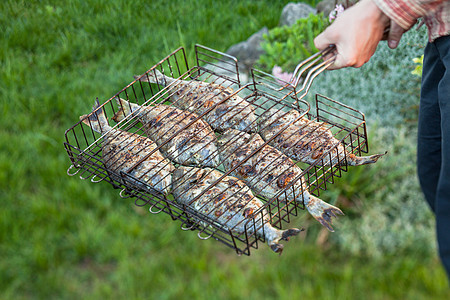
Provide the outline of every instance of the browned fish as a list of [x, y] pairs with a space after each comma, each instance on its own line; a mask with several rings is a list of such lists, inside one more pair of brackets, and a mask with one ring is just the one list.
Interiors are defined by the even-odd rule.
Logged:
[[[157, 148], [156, 143], [145, 137], [110, 127], [102, 109], [97, 101], [93, 108], [93, 113], [89, 115], [84, 115], [79, 118], [83, 123], [90, 127], [95, 131], [103, 134], [102, 149], [102, 159], [108, 171], [111, 171], [117, 174], [122, 171], [126, 173], [138, 162], [146, 156], [149, 156], [132, 170], [128, 174], [139, 180], [131, 181], [140, 189], [149, 190], [145, 183], [158, 192], [166, 194], [170, 192], [172, 184], [172, 173], [175, 169], [173, 165], [165, 158], [161, 154], [157, 149], [154, 153], [150, 153]], [[113, 179], [120, 180], [119, 175], [112, 175], [117, 177]]]
[[[346, 157], [347, 166], [355, 166], [374, 163], [385, 154], [377, 154], [369, 156], [357, 156], [347, 150], [341, 142], [334, 137], [327, 124], [323, 122], [311, 121], [306, 118], [301, 116], [299, 112], [293, 109], [288, 112], [271, 108], [260, 117], [259, 132], [263, 139], [267, 141], [275, 135], [280, 134], [268, 143], [275, 147], [294, 160], [312, 164], [316, 163], [319, 158], [328, 151], [330, 155], [326, 155], [323, 160], [323, 164], [341, 165], [345, 164], [344, 157]], [[282, 129], [287, 126], [285, 130]]]
[[[211, 127], [203, 120], [193, 113], [184, 111], [173, 107], [161, 104], [157, 104], [153, 106], [143, 106], [118, 98], [119, 110], [113, 118], [117, 123], [132, 113], [141, 123], [143, 123], [146, 134], [160, 146], [161, 152], [170, 159], [175, 162], [183, 165], [204, 166], [214, 167], [218, 165], [219, 160], [216, 143], [216, 137]], [[170, 137], [175, 134], [173, 138]], [[192, 121], [193, 124], [189, 125]]]
[[172, 97], [173, 101], [173, 105], [181, 109], [186, 110], [201, 115], [211, 107], [217, 104], [217, 106], [203, 116], [202, 118], [216, 130], [223, 131], [229, 128], [233, 128], [248, 132], [256, 130], [256, 117], [254, 113], [254, 107], [247, 101], [237, 95], [231, 95], [235, 92], [231, 88], [227, 88], [221, 85], [199, 81], [187, 81], [166, 76], [156, 69], [144, 76], [134, 76], [141, 81], [159, 84], [164, 86], [171, 85], [174, 91]]
[[216, 170], [209, 168], [202, 169], [190, 167], [180, 167], [175, 170], [173, 180], [173, 194], [176, 201], [189, 207], [194, 210], [203, 214], [216, 222], [226, 229], [236, 233], [241, 234], [246, 231], [250, 234], [255, 233], [253, 228], [256, 228], [256, 235], [267, 239], [268, 244], [274, 252], [281, 253], [284, 245], [280, 244], [280, 240], [288, 240], [290, 236], [296, 235], [301, 231], [297, 229], [278, 230], [269, 223], [269, 217], [266, 209], [261, 209], [264, 205], [258, 198], [254, 197], [249, 187], [237, 178], [230, 176], [226, 176], [222, 180], [212, 187], [209, 186], [219, 179], [223, 174]]
[[[281, 152], [270, 145], [266, 145], [263, 139], [257, 134], [250, 134], [229, 128], [218, 140], [219, 151], [221, 159], [226, 170], [230, 170], [245, 160], [245, 162], [230, 173], [242, 180], [256, 193], [270, 200], [276, 196], [280, 200], [284, 202], [296, 201], [304, 203], [309, 213], [324, 226], [329, 230], [333, 231], [331, 218], [339, 214], [343, 215], [341, 210], [310, 194], [307, 188], [307, 184], [302, 175], [302, 170], [288, 157]], [[288, 187], [290, 183], [292, 186]]]

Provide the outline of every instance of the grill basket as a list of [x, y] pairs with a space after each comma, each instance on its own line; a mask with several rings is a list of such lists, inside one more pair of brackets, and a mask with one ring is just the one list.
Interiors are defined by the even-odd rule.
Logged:
[[[275, 228], [284, 229], [300, 211], [306, 209], [303, 201], [289, 201], [283, 200], [295, 183], [301, 182], [303, 188], [318, 197], [347, 169], [347, 156], [345, 152], [334, 151], [336, 146], [324, 152], [311, 164], [295, 162], [304, 171], [290, 182], [275, 197], [267, 198], [253, 193], [264, 205], [243, 221], [244, 230], [237, 231], [231, 226], [220, 222], [204, 213], [194, 205], [178, 203], [171, 193], [163, 194], [147, 184], [143, 178], [138, 178], [130, 174], [150, 155], [165, 146], [160, 144], [154, 151], [139, 159], [127, 170], [115, 170], [107, 166], [103, 145], [105, 134], [99, 133], [86, 126], [80, 120], [65, 132], [65, 148], [71, 162], [67, 175], [74, 176], [96, 183], [104, 181], [116, 188], [122, 198], [133, 198], [136, 206], [147, 206], [150, 213], [156, 214], [163, 212], [171, 216], [172, 220], [177, 220], [182, 230], [196, 231], [200, 239], [214, 239], [234, 249], [238, 255], [250, 255], [251, 248], [257, 249], [260, 242], [265, 243], [267, 238], [257, 232], [266, 230], [264, 224], [269, 223]], [[193, 84], [198, 81], [219, 84], [226, 88], [232, 88], [223, 101], [238, 95], [254, 108], [256, 119], [250, 126], [257, 126], [263, 117], [272, 108], [287, 112], [295, 109], [301, 116], [313, 121], [324, 122], [323, 126], [334, 134], [333, 135], [348, 152], [360, 156], [368, 151], [368, 146], [365, 117], [361, 112], [322, 95], [315, 95], [315, 100], [310, 103], [303, 100], [312, 81], [327, 66], [315, 64], [307, 67], [306, 74], [300, 80], [300, 84], [291, 85], [261, 71], [254, 69], [250, 75], [239, 73], [237, 60], [231, 56], [203, 46], [195, 45], [196, 66], [189, 68], [184, 48], [179, 48], [148, 70], [141, 79], [155, 74], [156, 70], [170, 77], [187, 81]], [[111, 127], [143, 136], [149, 136], [144, 124], [132, 114], [116, 124], [111, 118], [118, 113], [120, 106], [116, 102], [117, 97], [145, 107], [153, 107], [158, 104], [164, 104], [170, 107], [178, 107], [176, 96], [185, 93], [186, 89], [194, 90], [194, 86], [184, 86], [177, 82], [157, 84], [135, 80], [100, 105]], [[266, 140], [264, 144], [230, 170], [225, 170], [222, 157], [218, 157], [220, 164], [214, 168], [223, 174], [219, 179], [205, 187], [201, 195], [197, 195], [194, 200], [203, 196], [217, 184], [243, 165], [255, 153], [270, 142]], [[184, 129], [189, 127], [223, 102], [214, 104], [203, 113], [192, 119]], [[250, 76], [250, 83], [244, 84], [239, 79], [243, 76]], [[170, 140], [181, 134], [182, 130], [177, 130], [166, 140]], [[217, 129], [214, 134], [218, 139], [224, 133]], [[133, 140], [128, 144], [124, 143], [123, 147], [131, 147]], [[171, 161], [176, 168], [180, 165]]]

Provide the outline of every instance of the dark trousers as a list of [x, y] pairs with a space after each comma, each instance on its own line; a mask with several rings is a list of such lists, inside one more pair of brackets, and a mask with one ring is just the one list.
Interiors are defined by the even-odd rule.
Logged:
[[438, 39], [426, 46], [424, 55], [418, 133], [418, 145], [417, 158], [419, 180], [425, 197], [436, 217], [436, 229], [439, 254], [450, 280], [450, 35]]

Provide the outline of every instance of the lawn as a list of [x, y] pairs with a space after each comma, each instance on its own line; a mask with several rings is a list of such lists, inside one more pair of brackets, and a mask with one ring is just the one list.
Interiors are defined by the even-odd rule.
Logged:
[[[123, 0], [51, 1], [20, 1], [4, 0], [0, 4], [0, 98], [2, 117], [0, 121], [0, 266], [0, 299], [96, 299], [100, 298], [169, 299], [441, 299], [449, 297], [445, 274], [434, 251], [408, 249], [397, 256], [395, 251], [380, 255], [353, 252], [342, 246], [342, 239], [332, 239], [318, 244], [312, 233], [291, 239], [282, 256], [276, 255], [263, 245], [249, 256], [237, 256], [233, 250], [212, 240], [201, 241], [194, 232], [185, 232], [165, 214], [152, 215], [146, 209], [135, 206], [133, 200], [119, 197], [118, 192], [105, 183], [94, 184], [65, 174], [70, 162], [64, 148], [64, 131], [75, 123], [79, 116], [89, 111], [95, 98], [106, 100], [130, 82], [133, 75], [143, 72], [180, 46], [184, 46], [193, 62], [193, 47], [197, 43], [222, 51], [245, 39], [264, 26], [272, 28], [277, 25], [282, 7], [290, 1], [215, 1], [209, 0], [179, 1], [127, 1]], [[381, 150], [382, 134], [371, 132]], [[383, 203], [381, 198], [374, 199], [363, 197], [363, 201]], [[318, 233], [320, 225], [313, 224], [307, 230]], [[358, 231], [346, 222], [344, 227], [347, 232]], [[340, 229], [336, 222], [337, 237]], [[344, 239], [349, 246], [353, 241]]]

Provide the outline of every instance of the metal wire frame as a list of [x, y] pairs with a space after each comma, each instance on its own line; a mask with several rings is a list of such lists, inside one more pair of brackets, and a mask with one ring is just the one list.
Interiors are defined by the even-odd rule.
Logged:
[[[83, 168], [86, 161], [90, 165], [97, 167], [92, 170], [86, 169], [96, 176], [101, 172], [98, 170], [104, 170], [103, 174], [104, 178], [108, 178], [111, 183], [116, 183], [116, 186], [120, 187], [122, 184], [125, 188], [121, 190], [121, 196], [125, 196], [125, 192], [127, 196], [131, 195], [138, 190], [133, 187], [137, 186], [133, 183], [140, 180], [136, 178], [132, 178], [132, 183], [127, 178], [131, 177], [129, 175], [122, 171], [118, 174], [114, 175], [110, 178], [107, 176], [115, 173], [104, 167], [104, 161], [101, 160], [100, 153], [102, 149], [102, 143], [101, 141], [104, 137], [104, 135], [97, 137], [99, 134], [95, 132], [91, 129], [86, 129], [82, 126], [80, 124], [78, 129], [80, 129], [82, 133], [81, 135], [87, 146], [83, 152], [90, 154], [88, 159], [82, 160], [80, 158], [81, 156], [75, 157], [73, 152], [69, 151], [70, 152], [70, 157], [76, 161], [75, 166]], [[162, 203], [169, 207], [167, 204], [168, 202], [165, 195], [155, 195], [160, 197], [156, 201], [153, 196], [149, 202], [152, 204], [151, 208], [154, 208]], [[131, 118], [130, 122], [125, 122], [122, 127], [129, 130], [134, 127], [126, 124], [137, 124], [136, 120], [132, 119]], [[75, 144], [80, 145], [80, 141], [78, 139], [78, 135], [74, 134], [73, 129], [69, 130], [74, 136]], [[245, 235], [246, 243], [248, 246], [251, 235], [246, 230]], [[235, 246], [238, 241], [242, 241], [242, 238], [232, 236], [233, 243]], [[255, 223], [253, 226], [248, 222], [245, 226], [249, 228], [254, 228], [253, 232], [257, 231]], [[88, 142], [87, 135], [92, 135], [93, 138], [96, 139], [93, 143]], [[141, 132], [141, 134], [145, 134], [145, 130], [140, 127], [137, 131]], [[68, 149], [75, 148], [68, 142], [66, 145]], [[158, 213], [160, 211], [164, 211], [165, 206], [159, 207]], [[210, 229], [209, 227], [205, 227], [199, 234]], [[204, 216], [199, 220], [203, 220], [202, 223], [206, 222]], [[246, 253], [246, 250], [238, 250], [236, 251]], [[122, 92], [127, 94], [127, 88]], [[251, 242], [252, 247], [254, 247], [255, 242]], [[105, 107], [106, 103], [102, 105], [102, 108]], [[156, 94], [163, 94], [161, 91]], [[111, 98], [108, 103], [111, 103], [112, 98]], [[129, 145], [123, 145], [126, 147]], [[133, 167], [129, 168], [133, 170]], [[191, 213], [190, 215], [196, 215]], [[162, 146], [160, 144], [159, 148]], [[257, 214], [255, 212], [255, 217]]]
[[[196, 230], [199, 238], [205, 240], [211, 238], [221, 242], [230, 247], [235, 249], [236, 253], [239, 255], [243, 254], [250, 255], [250, 248], [258, 249], [258, 241], [266, 242], [263, 236], [256, 236], [255, 232], [261, 228], [263, 223], [257, 221], [264, 218], [264, 211], [255, 212], [254, 217], [246, 221], [244, 232], [236, 232], [231, 228], [227, 228], [226, 224], [219, 223], [207, 215], [200, 213], [198, 209], [188, 205], [184, 205], [177, 202], [172, 195], [166, 195], [157, 202], [150, 194], [140, 190], [130, 189], [128, 194], [136, 199], [134, 203], [138, 206], [143, 206], [150, 205], [149, 210], [151, 213], [156, 214], [163, 212], [170, 215], [173, 220], [181, 221], [180, 228], [185, 231]], [[125, 177], [125, 181], [129, 180]]]
[[[296, 102], [304, 98], [308, 93], [314, 79], [321, 73], [334, 63], [336, 57], [334, 44], [329, 46], [329, 47], [314, 54], [297, 65], [289, 81], [287, 82], [263, 71], [255, 69], [252, 70], [253, 81], [260, 85], [269, 87], [269, 89], [279, 92], [285, 90], [291, 91], [295, 94]], [[275, 89], [273, 86], [279, 86]], [[271, 80], [272, 84], [268, 84]], [[302, 82], [301, 86], [298, 85]]]
[[[93, 131], [87, 132], [81, 124], [81, 119], [71, 127], [65, 131], [65, 138], [66, 140], [64, 144], [72, 164], [70, 168], [70, 171], [75, 168], [75, 172], [79, 172], [78, 168], [89, 162], [86, 161], [80, 165], [79, 160], [83, 161], [83, 151], [88, 148], [91, 144], [94, 144], [101, 148], [101, 144], [97, 144], [101, 135]], [[117, 111], [113, 101], [110, 101], [122, 93], [128, 94], [131, 93], [137, 103], [142, 102], [156, 95], [162, 88], [158, 86], [152, 86], [148, 89], [138, 88], [139, 86], [135, 84], [136, 80], [130, 83], [100, 106], [105, 112], [106, 117], [114, 115]], [[173, 77], [178, 77], [189, 68], [184, 48], [180, 47], [167, 56], [152, 68], [153, 69], [157, 66], [164, 66], [166, 71]], [[95, 157], [98, 152], [91, 150]], [[138, 132], [139, 129], [135, 129], [136, 133], [140, 134], [143, 132]], [[74, 175], [74, 173], [69, 173]]]
[[[317, 121], [321, 121], [335, 124], [335, 126], [345, 131], [348, 135], [348, 142], [346, 137], [342, 137], [342, 143], [349, 147], [349, 152], [360, 156], [364, 153], [368, 154], [369, 148], [365, 116], [362, 112], [347, 105], [341, 103], [330, 98], [320, 94], [316, 94], [315, 97], [316, 117]], [[351, 131], [347, 130], [350, 128], [354, 130]]]
[[[230, 170], [223, 175], [223, 176], [227, 176], [228, 175], [238, 167], [237, 165], [234, 169]], [[198, 199], [201, 195], [198, 195], [196, 198], [191, 201], [192, 202], [193, 202]], [[171, 89], [173, 88], [170, 83], [168, 86], [169, 89]], [[289, 214], [287, 213], [283, 215], [285, 216], [283, 217], [289, 217]], [[279, 203], [277, 204], [278, 208], [280, 206]], [[241, 162], [243, 163], [246, 161]], [[242, 90], [242, 89], [243, 88], [239, 89]], [[272, 101], [274, 101], [273, 98]], [[282, 175], [281, 173], [280, 176]], [[279, 223], [278, 221], [277, 223]], [[281, 212], [281, 209], [280, 210]], [[281, 227], [281, 224], [280, 225]]]
[[[237, 254], [250, 255], [250, 248], [258, 249], [258, 241], [265, 242], [264, 236], [259, 236], [255, 233], [264, 226], [263, 222], [257, 221], [267, 217], [272, 225], [280, 229], [292, 221], [290, 216], [297, 216], [299, 209], [304, 209], [304, 203], [293, 200], [284, 202], [280, 200], [282, 193], [288, 194], [296, 182], [318, 195], [320, 189], [325, 190], [328, 183], [334, 183], [334, 177], [340, 177], [340, 171], [346, 171], [346, 165], [342, 164], [326, 166], [325, 160], [331, 161], [331, 152], [326, 152], [317, 160], [317, 164], [303, 167], [303, 174], [292, 181], [284, 190], [270, 200], [256, 195], [265, 205], [253, 214], [253, 218], [246, 220], [244, 232], [237, 232], [225, 224], [219, 224], [212, 218], [198, 212], [202, 208], [177, 203], [173, 196], [160, 193], [151, 188], [145, 189], [136, 188], [136, 182], [141, 186], [147, 185], [142, 180], [131, 175], [130, 172], [157, 150], [158, 152], [164, 144], [160, 144], [128, 170], [112, 170], [106, 167], [102, 152], [104, 135], [97, 133], [78, 122], [66, 131], [66, 150], [72, 163], [67, 173], [71, 175], [79, 175], [83, 179], [91, 178], [91, 182], [107, 181], [120, 190], [120, 196], [125, 198], [134, 197], [136, 206], [148, 205], [151, 213], [163, 212], [170, 215], [173, 220], [180, 220], [182, 230], [197, 230], [199, 238], [204, 239], [213, 238], [234, 249]], [[252, 72], [253, 82], [246, 85], [241, 84], [236, 60], [217, 51], [198, 45], [196, 51], [198, 66], [188, 68], [183, 47], [179, 48], [141, 76], [150, 76], [157, 69], [171, 77], [194, 82], [199, 79], [212, 83], [218, 83], [227, 88], [238, 86], [238, 89], [210, 107], [200, 115], [167, 138], [166, 142], [194, 124], [198, 120], [232, 97], [239, 96], [255, 108], [254, 112], [259, 117], [270, 108], [286, 110], [295, 109], [301, 112], [301, 116], [328, 122], [330, 130], [334, 130], [336, 136], [342, 136], [341, 141], [354, 153], [368, 151], [364, 116], [360, 121], [360, 114], [342, 114], [346, 107], [335, 101], [325, 97], [316, 97], [316, 114], [311, 113], [309, 104], [298, 98], [299, 91], [294, 88], [285, 88], [277, 81], [256, 70]], [[182, 81], [167, 83], [165, 87], [135, 80], [100, 106], [108, 117], [116, 114], [120, 106], [116, 106], [113, 100], [118, 96], [148, 108], [160, 104], [165, 104], [169, 107], [176, 108], [178, 104], [173, 95], [183, 96], [190, 91], [189, 86], [180, 93]], [[113, 126], [117, 129], [145, 136], [148, 132], [138, 118], [131, 116]], [[215, 58], [223, 64], [217, 64], [224, 69], [223, 60], [230, 65], [231, 73], [235, 73], [237, 78], [221, 75], [211, 68], [199, 64], [206, 63], [215, 67]], [[223, 171], [223, 176], [204, 190], [205, 192], [245, 163], [245, 158], [240, 164], [229, 170], [224, 170], [219, 165], [218, 170]], [[255, 154], [271, 141], [266, 142], [249, 157]], [[310, 76], [311, 80], [316, 76], [317, 68]], [[222, 133], [216, 132], [219, 137]], [[329, 115], [323, 116], [325, 112]]]
[[239, 87], [243, 86], [242, 85], [240, 79], [238, 65], [238, 60], [234, 57], [225, 53], [220, 52], [216, 50], [202, 45], [196, 44], [195, 47], [195, 51], [197, 66], [206, 66], [209, 71], [214, 74], [221, 73], [221, 75], [216, 78], [220, 80], [217, 84], [231, 84], [229, 83], [235, 84]]
[[[195, 198], [190, 202], [193, 202], [198, 199], [201, 195], [199, 195]], [[225, 173], [222, 178], [225, 176], [226, 176], [233, 170], [229, 170], [231, 171]], [[216, 183], [220, 181], [221, 180], [217, 181]], [[227, 225], [225, 224], [224, 224], [222, 225]], [[212, 186], [215, 184], [211, 185]]]
[[315, 77], [316, 77], [322, 72], [334, 63], [336, 56], [334, 53], [335, 47], [334, 45], [330, 45], [329, 47], [313, 55], [305, 60], [301, 62], [297, 65], [289, 82], [295, 89], [298, 85], [304, 73], [309, 70], [303, 84], [302, 88], [297, 90], [297, 94], [302, 91], [306, 88], [306, 91], [303, 96], [307, 93], [311, 84]]
[[[368, 153], [368, 142], [365, 118], [363, 113], [339, 102], [322, 95], [316, 94], [315, 113], [310, 109], [309, 103], [307, 109], [298, 107], [299, 103], [304, 103], [303, 98], [307, 93], [311, 84], [315, 77], [332, 64], [335, 57], [332, 53], [335, 46], [331, 46], [323, 51], [322, 51], [302, 62], [298, 65], [289, 83], [257, 69], [252, 70], [252, 74], [255, 90], [264, 91], [263, 96], [268, 97], [277, 97], [281, 98], [278, 93], [282, 91], [291, 96], [282, 100], [295, 99], [292, 103], [300, 114], [299, 119], [306, 117], [311, 120], [326, 122], [320, 126], [323, 129], [331, 131], [334, 137], [339, 140], [339, 144], [344, 145], [346, 151], [359, 156], [363, 153]], [[341, 177], [341, 173], [347, 171], [347, 157], [346, 153], [335, 152], [336, 148], [335, 146], [318, 157], [313, 165], [309, 166], [298, 162], [299, 166], [303, 167], [310, 192], [316, 196], [320, 196], [320, 190], [326, 190], [329, 184], [334, 183], [334, 177]], [[296, 88], [306, 70], [308, 72], [302, 86], [299, 88]], [[274, 108], [263, 104], [261, 105], [262, 111]], [[327, 55], [332, 55], [322, 63], [320, 60]], [[339, 162], [334, 165], [329, 163], [333, 160]], [[304, 125], [298, 129], [306, 128], [309, 125]], [[306, 89], [303, 94], [300, 93]]]

